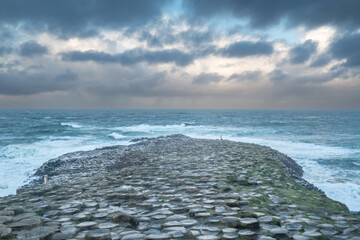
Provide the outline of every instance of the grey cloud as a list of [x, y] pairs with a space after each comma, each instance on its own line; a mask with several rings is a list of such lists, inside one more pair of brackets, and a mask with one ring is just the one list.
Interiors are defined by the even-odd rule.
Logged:
[[360, 9], [360, 2], [356, 0], [348, 0], [339, 2], [338, 0], [320, 0], [316, 1], [310, 0], [275, 0], [271, 1], [263, 0], [258, 1], [238, 0], [223, 0], [220, 2], [217, 0], [184, 0], [184, 6], [191, 12], [194, 19], [202, 19], [206, 20], [210, 17], [225, 14], [230, 14], [235, 17], [242, 19], [248, 19], [251, 27], [256, 28], [266, 28], [270, 26], [278, 24], [282, 20], [286, 20], [287, 26], [304, 26], [311, 28], [329, 24], [336, 25], [343, 25], [355, 27], [359, 26], [360, 22], [360, 16], [357, 9]]
[[0, 45], [0, 56], [2, 56], [13, 52], [13, 49], [10, 47], [1, 47]]
[[327, 65], [331, 60], [331, 56], [328, 54], [323, 54], [319, 56], [310, 64], [310, 67], [321, 67]]
[[94, 94], [101, 96], [127, 96], [148, 97], [171, 96], [176, 92], [171, 88], [165, 84], [168, 75], [166, 71], [154, 73], [148, 70], [142, 69], [136, 69], [136, 71], [126, 71], [120, 70], [117, 75], [122, 77], [114, 77], [114, 75], [110, 73], [107, 77], [106, 84], [103, 83], [99, 84], [101, 81], [94, 82], [87, 86], [86, 90]]
[[8, 29], [10, 28], [4, 27], [0, 27], [0, 41], [2, 42], [13, 39], [13, 34], [12, 30]]
[[316, 52], [317, 47], [317, 43], [310, 40], [308, 40], [303, 43], [304, 44], [300, 44], [291, 49], [289, 55], [290, 53], [290, 59], [289, 59], [292, 64], [300, 64], [305, 62], [310, 58], [312, 54]]
[[0, 22], [4, 24], [17, 25], [21, 23], [25, 29], [33, 32], [34, 30], [43, 31], [49, 31], [61, 37], [66, 38], [73, 36], [84, 37], [88, 37], [97, 34], [97, 27], [116, 29], [124, 27], [137, 26], [141, 25], [154, 18], [161, 15], [161, 7], [167, 3], [167, 1], [161, 0], [152, 0], [154, 1], [142, 0], [125, 1], [109, 0], [105, 1], [99, 0], [80, 0], [76, 1], [68, 0], [55, 1], [41, 0], [34, 0], [30, 1], [24, 0], [2, 0], [0, 11]]
[[324, 73], [299, 74], [286, 73], [281, 70], [277, 69], [268, 74], [269, 79], [273, 82], [279, 84], [281, 83], [281, 85], [285, 84], [289, 85], [298, 86], [305, 84], [318, 84], [330, 81], [334, 79], [334, 74], [336, 73], [332, 71]]
[[330, 47], [330, 51], [335, 58], [340, 59], [346, 59], [345, 66], [354, 67], [360, 66], [360, 33], [355, 33], [357, 34], [348, 34], [343, 37], [343, 38], [336, 39]]
[[216, 73], [201, 73], [201, 74], [194, 77], [193, 80], [193, 84], [206, 84], [215, 82], [215, 83], [220, 81], [225, 77]]
[[246, 41], [239, 41], [241, 42], [236, 42], [221, 50], [220, 49], [220, 53], [224, 56], [229, 57], [236, 57], [240, 58], [244, 57], [260, 55], [270, 55], [272, 54], [274, 50], [272, 44], [268, 42], [260, 41], [256, 42]]
[[61, 52], [62, 60], [67, 61], [93, 61], [99, 63], [119, 63], [125, 65], [129, 65], [134, 64], [140, 62], [146, 62], [150, 64], [165, 63], [173, 62], [181, 66], [185, 66], [193, 62], [194, 56], [187, 54], [175, 49], [167, 50], [153, 51], [149, 51], [141, 49], [132, 49], [119, 54], [114, 54], [114, 55], [102, 52], [94, 51], [87, 51], [83, 52], [79, 51], [75, 51], [62, 53]]
[[30, 73], [26, 71], [21, 71], [11, 70], [6, 72], [0, 73], [0, 94], [7, 95], [30, 95], [45, 92], [51, 92], [61, 90], [68, 90], [74, 88], [74, 83], [59, 81], [43, 73]]
[[148, 46], [153, 47], [162, 47], [163, 45], [161, 40], [159, 36], [152, 34], [147, 31], [142, 31], [141, 35], [140, 40], [146, 41]]
[[49, 51], [48, 50], [46, 46], [43, 46], [34, 41], [29, 41], [20, 45], [20, 55], [26, 57], [40, 56], [45, 54]]
[[212, 54], [219, 54], [225, 57], [236, 57], [240, 58], [249, 56], [268, 55], [273, 52], [273, 48], [271, 44], [267, 42], [257, 42], [243, 41], [241, 42], [237, 42], [232, 44], [226, 48], [222, 49], [218, 49], [214, 46], [211, 45], [203, 48], [196, 49], [189, 54], [176, 49], [171, 49], [151, 51], [140, 48], [131, 49], [118, 54], [112, 54], [91, 50], [83, 52], [81, 51], [73, 51], [60, 53], [61, 57], [63, 61], [93, 61], [101, 64], [112, 63], [118, 63], [124, 65], [130, 65], [142, 62], [146, 62], [150, 64], [169, 63], [174, 63], [180, 66], [186, 66], [192, 63], [195, 59], [205, 57]]
[[299, 76], [294, 77], [294, 81], [300, 83], [322, 83], [330, 81], [333, 79], [331, 75], [332, 74], [326, 73], [324, 74], [314, 74]]
[[137, 32], [133, 29], [129, 29], [125, 34], [129, 36], [136, 37], [140, 40], [146, 42], [148, 46], [153, 47], [161, 47], [167, 44], [177, 44], [181, 43], [188, 48], [195, 48], [197, 49], [211, 45], [215, 35], [212, 29], [205, 29], [202, 25], [198, 26], [193, 24], [189, 29], [182, 31], [174, 27], [180, 23], [189, 24], [186, 18], [179, 17], [174, 17], [166, 21], [162, 20], [153, 21], [149, 24], [142, 28], [141, 32]]
[[262, 72], [260, 71], [245, 71], [239, 74], [233, 74], [226, 80], [230, 81], [232, 80], [239, 81], [247, 81], [245, 80], [254, 81], [259, 80], [262, 76]]
[[289, 75], [283, 72], [283, 71], [279, 69], [276, 69], [274, 70], [267, 75], [269, 75], [269, 79], [274, 82], [283, 82], [283, 81], [288, 79], [289, 77]]
[[74, 73], [71, 69], [67, 69], [65, 73], [60, 74], [55, 77], [55, 81], [63, 82], [74, 81], [78, 79], [78, 74]]

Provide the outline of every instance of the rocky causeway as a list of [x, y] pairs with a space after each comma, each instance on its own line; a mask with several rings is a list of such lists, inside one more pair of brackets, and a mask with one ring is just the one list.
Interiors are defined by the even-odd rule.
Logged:
[[[70, 153], [48, 161], [37, 170], [31, 183], [17, 190], [17, 194], [0, 198], [0, 239], [115, 239], [128, 240], [147, 239], [151, 240], [174, 239], [214, 240], [221, 239], [257, 239], [261, 240], [284, 239], [304, 240], [309, 239], [337, 239], [360, 240], [360, 216], [351, 213], [345, 205], [327, 198], [324, 193], [302, 178], [303, 170], [295, 161], [283, 154], [268, 147], [251, 144], [220, 140], [193, 139], [182, 135], [172, 135], [164, 137], [136, 139], [132, 145], [108, 147], [85, 152]], [[43, 175], [48, 175], [48, 184], [43, 183]]]

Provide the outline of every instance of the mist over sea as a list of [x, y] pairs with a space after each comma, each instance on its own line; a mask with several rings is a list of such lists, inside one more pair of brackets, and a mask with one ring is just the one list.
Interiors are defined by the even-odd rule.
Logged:
[[267, 145], [284, 153], [291, 157], [302, 166], [305, 172], [304, 178], [324, 191], [329, 197], [344, 203], [353, 211], [360, 211], [360, 111], [256, 111], [184, 110], [170, 110], [94, 111], [76, 111], [0, 110], [0, 196], [14, 194], [17, 188], [24, 184], [28, 179], [41, 164], [48, 160], [69, 152], [93, 149], [113, 145], [128, 145], [132, 139], [143, 137], [153, 137], [172, 134], [183, 134], [194, 138], [223, 139]]

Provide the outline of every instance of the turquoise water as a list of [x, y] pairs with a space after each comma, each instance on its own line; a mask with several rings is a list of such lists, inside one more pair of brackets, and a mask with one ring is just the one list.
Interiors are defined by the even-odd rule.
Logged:
[[118, 144], [130, 144], [130, 140], [139, 137], [151, 137], [178, 133], [197, 138], [219, 139], [220, 138], [266, 145], [278, 150], [288, 155], [298, 162], [305, 170], [304, 178], [313, 183], [321, 189], [330, 197], [346, 204], [352, 211], [360, 211], [360, 111], [206, 111], [175, 110], [167, 111], [52, 111], [30, 111], [0, 110], [0, 196], [13, 194], [43, 162], [65, 153], [81, 150], [89, 150], [100, 147]]

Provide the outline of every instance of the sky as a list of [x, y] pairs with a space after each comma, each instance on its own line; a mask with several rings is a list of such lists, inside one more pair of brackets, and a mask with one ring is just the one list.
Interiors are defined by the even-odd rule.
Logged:
[[0, 108], [5, 109], [360, 109], [360, 1], [356, 0], [255, 0], [138, 0], [126, 1], [104, 0], [0, 0]]

